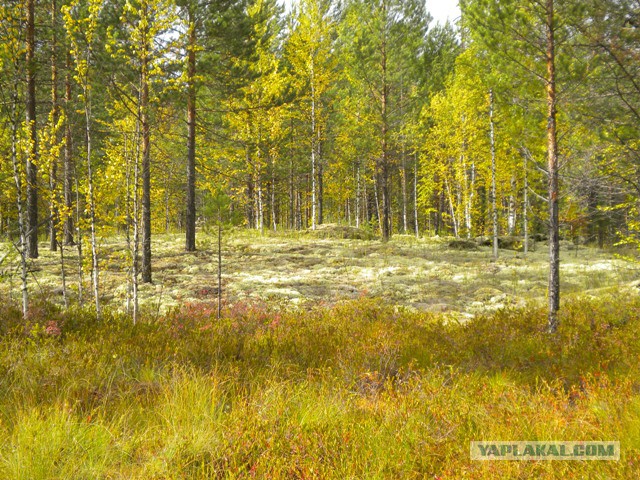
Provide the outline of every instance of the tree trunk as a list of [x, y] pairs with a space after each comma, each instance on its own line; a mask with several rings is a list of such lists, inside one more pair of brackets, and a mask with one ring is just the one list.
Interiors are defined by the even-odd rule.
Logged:
[[134, 162], [133, 204], [133, 227], [134, 231], [132, 261], [132, 275], [133, 297], [133, 320], [134, 324], [137, 322], [139, 310], [138, 292], [139, 288], [139, 257], [140, 235], [140, 204], [139, 199], [140, 155], [140, 109], [138, 113], [136, 121], [136, 131], [135, 142], [136, 148]]
[[222, 287], [222, 253], [221, 249], [222, 243], [222, 222], [221, 207], [222, 206], [218, 205], [217, 234], [217, 258], [218, 262], [217, 269], [217, 318], [219, 321], [221, 317]]
[[382, 203], [381, 207], [382, 213], [381, 223], [382, 227], [382, 235], [383, 241], [388, 241], [391, 235], [390, 214], [389, 181], [388, 154], [387, 149], [387, 132], [388, 128], [386, 115], [388, 90], [385, 85], [385, 92], [383, 95], [383, 113], [382, 141], [381, 175], [381, 189]]
[[66, 272], [64, 252], [64, 244], [60, 244], [60, 256], [61, 278], [61, 283], [63, 299], [64, 305], [67, 309], [69, 306], [68, 294], [66, 284]]
[[316, 230], [316, 222], [317, 214], [316, 210], [317, 206], [317, 193], [316, 172], [317, 168], [316, 161], [316, 104], [315, 93], [314, 64], [312, 58], [311, 65], [311, 122], [311, 203], [311, 229]]
[[471, 164], [471, 168], [470, 189], [468, 203], [468, 209], [469, 213], [468, 225], [469, 239], [473, 229], [473, 204], [475, 193], [476, 174], [475, 161], [472, 160]]
[[288, 187], [289, 191], [289, 220], [288, 224], [290, 229], [295, 229], [295, 191], [294, 184], [293, 161], [293, 157], [291, 152], [288, 153], [290, 158], [289, 163], [289, 183]]
[[523, 211], [523, 225], [524, 243], [523, 247], [524, 251], [524, 255], [527, 255], [529, 248], [528, 223], [528, 210], [529, 208], [528, 191], [527, 155], [525, 151], [524, 158], [524, 164], [523, 168], [524, 172], [524, 195], [523, 204], [524, 202]]
[[275, 167], [272, 158], [270, 158], [271, 175], [270, 194], [271, 225], [274, 232], [278, 231], [277, 230], [277, 219], [276, 198], [276, 194], [275, 187], [276, 189]]
[[381, 179], [380, 180], [381, 175], [376, 175], [374, 190], [375, 210], [377, 217], [378, 222], [380, 231], [384, 240], [384, 227], [382, 223], [383, 221], [383, 215], [381, 211], [381, 207], [380, 196], [379, 192]]
[[[54, 142], [58, 144], [58, 133], [57, 126], [59, 115], [58, 94], [57, 85], [58, 81], [57, 62], [57, 21], [56, 23], [57, 9], [56, 0], [51, 0], [51, 7], [52, 35], [51, 58], [51, 98], [52, 104], [51, 117], [54, 136]], [[56, 251], [58, 246], [57, 235], [57, 227], [59, 218], [57, 204], [57, 178], [58, 156], [56, 155], [51, 161], [49, 181], [50, 195], [50, 214], [49, 225], [50, 247], [50, 251]]]
[[302, 229], [303, 221], [302, 203], [303, 203], [302, 197], [302, 193], [299, 189], [297, 192], [296, 199], [296, 227], [297, 231]]
[[35, 45], [35, 0], [27, 0], [26, 50], [27, 83], [26, 112], [26, 122], [28, 131], [29, 149], [27, 162], [26, 177], [28, 229], [28, 257], [33, 258], [38, 258], [38, 196], [37, 173], [38, 150], [37, 139], [36, 110], [36, 80], [35, 76], [36, 70]]
[[256, 210], [255, 206], [256, 204], [255, 197], [253, 168], [251, 156], [250, 146], [245, 143], [245, 161], [247, 174], [246, 179], [246, 211], [247, 227], [250, 229], [255, 228], [255, 224]]
[[82, 244], [83, 240], [80, 220], [81, 216], [80, 198], [78, 182], [78, 176], [77, 171], [74, 171], [75, 189], [75, 205], [76, 215], [77, 235], [77, 243], [76, 243], [78, 255], [78, 303], [81, 308], [83, 305], [83, 248]]
[[362, 182], [363, 194], [363, 204], [364, 210], [363, 214], [364, 216], [363, 218], [367, 227], [371, 219], [370, 212], [369, 198], [369, 194], [367, 189], [366, 164], [363, 167], [363, 178]]
[[188, 141], [187, 150], [187, 171], [186, 204], [186, 240], [185, 249], [190, 252], [196, 250], [196, 218], [195, 179], [196, 173], [195, 169], [196, 149], [196, 91], [195, 86], [196, 64], [196, 35], [195, 22], [193, 14], [190, 9], [189, 16], [189, 38], [187, 74], [188, 91], [187, 104]]
[[258, 220], [257, 229], [262, 233], [264, 229], [264, 206], [262, 190], [262, 184], [259, 176], [256, 181], [257, 183], [257, 200]]
[[547, 127], [548, 180], [549, 214], [549, 260], [550, 264], [548, 294], [549, 302], [548, 327], [549, 333], [556, 333], [558, 326], [558, 314], [560, 302], [560, 273], [559, 242], [558, 181], [557, 136], [556, 123], [556, 90], [554, 22], [554, 0], [546, 0], [546, 48], [547, 80], [546, 84], [548, 117]]
[[406, 234], [408, 230], [408, 220], [407, 197], [407, 176], [406, 155], [404, 143], [403, 143], [401, 155], [401, 166], [402, 170], [401, 177], [402, 203], [403, 234]]
[[72, 179], [73, 174], [72, 153], [72, 140], [73, 142], [71, 123], [72, 101], [71, 79], [72, 73], [71, 54], [67, 53], [66, 63], [65, 84], [65, 134], [64, 157], [64, 202], [66, 207], [64, 229], [64, 245], [74, 245], [74, 224], [72, 212], [73, 208]]
[[356, 184], [355, 207], [355, 224], [356, 228], [360, 228], [360, 166], [359, 162], [356, 166]]
[[493, 117], [494, 113], [494, 98], [493, 91], [489, 90], [490, 104], [490, 110], [489, 114], [490, 126], [491, 167], [491, 200], [492, 208], [493, 240], [493, 255], [494, 259], [498, 259], [498, 218], [496, 201], [497, 203], [496, 180], [496, 160], [495, 137], [495, 130]]
[[[126, 189], [125, 210], [125, 216], [126, 220], [125, 225], [125, 238], [128, 252], [131, 256], [133, 265], [133, 248], [131, 240], [132, 212], [132, 202], [131, 187], [132, 183], [131, 178], [131, 165], [130, 154], [128, 148], [128, 137], [126, 133], [123, 135], [124, 139], [124, 143], [123, 150], [126, 168], [125, 185]], [[131, 314], [132, 288], [132, 276], [131, 274], [127, 276], [127, 288], [126, 309], [127, 315]], [[136, 319], [134, 317], [134, 324]], [[133, 268], [129, 271], [132, 272]]]
[[[94, 301], [98, 318], [101, 314], [99, 295], [99, 265], [97, 247], [96, 216], [95, 199], [93, 183], [92, 158], [91, 160], [92, 148], [91, 125], [92, 114], [91, 113], [91, 100], [90, 87], [88, 84], [87, 72], [85, 75], [83, 89], [85, 108], [84, 107], [85, 118], [85, 130], [86, 152], [87, 176], [89, 203], [90, 227], [91, 239], [92, 261], [92, 273]], [[87, 52], [87, 65], [90, 61], [90, 48]]]
[[511, 188], [508, 203], [508, 235], [514, 235], [517, 219], [516, 205], [516, 201], [517, 187], [515, 173], [511, 178]]
[[150, 173], [150, 145], [149, 102], [148, 55], [147, 51], [149, 39], [146, 38], [147, 32], [145, 32], [143, 40], [144, 47], [141, 72], [141, 96], [140, 100], [141, 110], [142, 144], [142, 235], [142, 266], [141, 270], [142, 281], [146, 283], [152, 283], [151, 252], [151, 196]]
[[322, 151], [322, 144], [318, 138], [317, 147], [318, 151], [317, 164], [317, 183], [318, 187], [317, 208], [318, 216], [317, 223], [321, 225], [324, 223], [324, 185], [323, 180], [324, 178], [323, 174]]
[[454, 231], [454, 235], [457, 239], [459, 236], [459, 231], [457, 218], [453, 199], [453, 195], [447, 179], [445, 179], [445, 186], [449, 203], [452, 221], [453, 231]]
[[382, 217], [381, 221], [382, 231], [382, 237], [383, 241], [388, 241], [391, 235], [390, 206], [389, 187], [388, 130], [388, 113], [389, 87], [387, 75], [387, 39], [386, 35], [387, 23], [387, 7], [386, 2], [382, 2], [383, 16], [385, 20], [381, 44], [381, 71], [382, 75], [381, 94], [381, 174]]
[[[17, 152], [19, 123], [17, 110], [18, 106], [18, 81], [16, 76], [13, 87], [12, 95], [11, 136], [11, 157], [16, 188], [16, 203], [18, 215], [18, 223], [20, 242], [21, 285], [22, 303], [22, 315], [25, 320], [28, 315], [29, 306], [28, 283], [28, 252], [27, 229], [22, 197], [22, 183]], [[16, 74], [19, 69], [16, 63]]]
[[167, 176], [167, 180], [165, 184], [165, 233], [169, 235], [170, 229], [170, 187], [169, 183], [170, 179], [170, 176]]
[[414, 165], [414, 192], [413, 190], [414, 198], [414, 229], [416, 237], [419, 237], [419, 232], [418, 209], [418, 193], [417, 189], [418, 177], [418, 168], [417, 153]]

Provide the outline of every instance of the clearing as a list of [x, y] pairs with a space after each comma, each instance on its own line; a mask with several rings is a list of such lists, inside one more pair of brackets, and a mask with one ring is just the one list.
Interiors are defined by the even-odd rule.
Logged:
[[[407, 235], [396, 235], [388, 244], [377, 240], [324, 238], [333, 236], [307, 232], [274, 234], [237, 229], [225, 233], [223, 241], [223, 301], [228, 304], [244, 301], [267, 301], [271, 304], [304, 306], [370, 296], [383, 298], [387, 303], [419, 311], [444, 312], [460, 318], [512, 306], [545, 301], [548, 269], [546, 243], [538, 243], [536, 249], [526, 255], [512, 250], [501, 250], [498, 261], [492, 260], [490, 247], [480, 246], [471, 250], [458, 250], [449, 247], [450, 238], [417, 238]], [[140, 286], [140, 300], [142, 307], [158, 313], [188, 303], [215, 303], [217, 296], [217, 261], [215, 232], [199, 233], [197, 253], [183, 252], [183, 234], [156, 234], [153, 238], [153, 284]], [[635, 287], [638, 269], [637, 265], [618, 257], [614, 252], [562, 242], [561, 255], [561, 286], [564, 299], [586, 294], [593, 296]], [[128, 289], [127, 276], [128, 263], [124, 238], [114, 236], [102, 240], [100, 249], [101, 271], [101, 288], [104, 302], [116, 308], [125, 308]], [[43, 242], [40, 258], [32, 263], [31, 290], [61, 302], [59, 253], [51, 252]], [[0, 292], [18, 300], [19, 282], [17, 254], [1, 264]], [[77, 297], [78, 280], [77, 253], [75, 247], [65, 247], [67, 282], [73, 297]], [[85, 266], [85, 296], [89, 298], [90, 272]], [[10, 247], [4, 243], [2, 258]]]

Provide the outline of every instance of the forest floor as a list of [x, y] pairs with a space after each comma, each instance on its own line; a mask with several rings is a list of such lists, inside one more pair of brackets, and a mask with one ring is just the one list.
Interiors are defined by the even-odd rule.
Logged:
[[[527, 256], [503, 249], [495, 262], [488, 247], [460, 251], [449, 248], [449, 239], [419, 239], [397, 235], [391, 242], [320, 238], [309, 233], [291, 236], [239, 231], [226, 234], [223, 249], [223, 295], [226, 302], [220, 319], [215, 318], [216, 276], [215, 236], [200, 233], [197, 253], [183, 253], [181, 235], [154, 236], [154, 284], [141, 287], [142, 312], [136, 324], [124, 311], [126, 289], [124, 241], [112, 237], [101, 246], [103, 309], [99, 319], [89, 302], [60, 309], [58, 256], [41, 245], [41, 256], [32, 266], [30, 312], [22, 318], [16, 257], [8, 257], [5, 244], [0, 312], [0, 479], [19, 480], [88, 479], [149, 480], [268, 479], [555, 479], [560, 478], [631, 479], [640, 471], [640, 303], [635, 266], [611, 252], [562, 244], [563, 299], [558, 333], [548, 334], [545, 298], [547, 263], [544, 245]], [[620, 441], [620, 461], [471, 461], [470, 441]], [[77, 260], [69, 249], [69, 285], [75, 296]]]
[[[379, 296], [391, 305], [401, 305], [417, 311], [446, 312], [455, 317], [470, 317], [478, 313], [545, 300], [548, 270], [547, 245], [540, 243], [529, 254], [501, 249], [498, 260], [493, 260], [490, 247], [479, 247], [474, 250], [456, 250], [448, 247], [448, 238], [417, 238], [407, 235], [395, 235], [388, 244], [377, 240], [322, 238], [306, 233], [272, 234], [237, 229], [223, 235], [222, 265], [223, 303], [233, 304], [239, 301], [262, 302], [278, 305], [310, 306], [319, 303], [332, 304], [340, 300]], [[182, 234], [153, 235], [153, 284], [141, 284], [139, 298], [143, 309], [160, 313], [187, 303], [215, 303], [217, 296], [217, 257], [215, 232], [199, 233], [197, 253], [184, 252]], [[639, 277], [640, 266], [622, 259], [610, 251], [561, 242], [561, 288], [564, 298], [586, 295], [597, 296], [604, 292], [634, 287]], [[111, 237], [102, 240], [100, 247], [102, 299], [104, 303], [116, 308], [125, 308], [128, 289], [126, 249], [124, 238]], [[40, 248], [41, 256], [32, 264], [31, 290], [61, 303], [59, 253], [51, 252], [43, 242]], [[16, 253], [0, 265], [0, 293], [18, 300], [20, 282]], [[77, 298], [78, 284], [77, 250], [72, 247], [65, 247], [67, 282], [72, 298]], [[90, 298], [90, 273], [86, 264], [84, 277], [85, 298]], [[0, 251], [0, 258], [10, 251], [7, 243]]]

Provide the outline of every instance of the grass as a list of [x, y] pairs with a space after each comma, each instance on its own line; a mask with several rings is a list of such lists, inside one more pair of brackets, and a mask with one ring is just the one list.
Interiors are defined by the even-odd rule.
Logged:
[[[372, 297], [304, 309], [288, 306], [282, 308], [263, 302], [238, 302], [217, 322], [213, 303], [191, 303], [133, 326], [131, 320], [112, 308], [98, 321], [90, 311], [74, 308], [64, 312], [50, 302], [36, 305], [28, 322], [21, 320], [17, 306], [0, 305], [0, 479], [179, 479], [238, 478], [361, 479], [431, 478], [436, 479], [562, 478], [633, 479], [640, 466], [640, 299], [626, 295], [567, 301], [563, 306], [560, 331], [555, 337], [545, 334], [545, 310], [534, 305], [482, 314], [460, 324], [441, 314], [388, 306]], [[470, 440], [620, 440], [622, 453], [620, 462], [470, 462]]]

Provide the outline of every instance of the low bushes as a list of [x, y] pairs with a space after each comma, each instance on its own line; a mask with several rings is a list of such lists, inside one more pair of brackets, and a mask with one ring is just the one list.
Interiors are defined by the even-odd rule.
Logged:
[[[504, 310], [460, 324], [441, 315], [414, 313], [386, 306], [379, 300], [366, 298], [330, 307], [319, 306], [310, 310], [287, 310], [256, 302], [227, 306], [219, 322], [211, 305], [191, 303], [160, 318], [133, 325], [128, 317], [108, 311], [99, 322], [88, 310], [62, 312], [47, 304], [37, 307], [27, 323], [9, 306], [2, 307], [0, 367], [0, 478], [42, 479], [47, 478], [453, 478], [632, 478], [640, 463], [640, 302], [636, 299], [586, 300], [563, 305], [561, 331], [555, 336], [546, 335], [543, 309]], [[622, 448], [621, 462], [470, 462], [469, 441], [486, 440], [620, 440]]]

